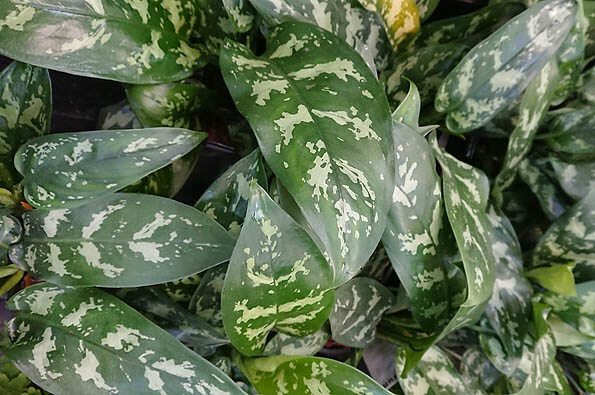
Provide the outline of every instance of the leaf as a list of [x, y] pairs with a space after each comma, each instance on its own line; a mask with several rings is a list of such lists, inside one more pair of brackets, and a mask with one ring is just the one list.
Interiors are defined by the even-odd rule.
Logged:
[[17, 243], [21, 239], [23, 228], [20, 221], [15, 217], [11, 215], [6, 215], [1, 217], [0, 218], [0, 245], [5, 248], [11, 245]]
[[486, 390], [495, 386], [497, 382], [501, 379], [502, 375], [492, 364], [483, 352], [476, 346], [471, 346], [462, 354], [460, 370], [462, 379], [468, 383], [477, 382], [481, 387]]
[[393, 267], [411, 300], [413, 316], [425, 329], [433, 330], [447, 321], [449, 292], [446, 280], [447, 274], [442, 261], [444, 250], [440, 234], [442, 227], [443, 212], [440, 179], [436, 173], [434, 156], [426, 140], [417, 132], [407, 125], [394, 120], [393, 125], [393, 138], [396, 156], [395, 169], [395, 184], [387, 224], [382, 241]]
[[421, 104], [424, 106], [432, 102], [435, 95], [442, 81], [461, 59], [469, 49], [467, 45], [454, 42], [417, 48], [398, 55], [393, 63], [387, 82], [387, 93], [390, 103], [393, 107], [404, 98], [407, 93], [407, 85], [403, 80], [403, 76], [409, 79], [419, 86], [421, 93]]
[[400, 42], [404, 40], [406, 35], [414, 33], [419, 29], [419, 12], [415, 0], [359, 0], [362, 5], [369, 10], [376, 12], [382, 16], [388, 35], [394, 49], [396, 50]]
[[221, 307], [221, 294], [227, 270], [227, 264], [221, 264], [205, 271], [202, 276], [201, 280], [192, 297], [189, 303], [189, 310], [212, 325], [218, 327], [223, 327]]
[[263, 351], [268, 332], [273, 328], [294, 336], [305, 336], [318, 331], [328, 316], [333, 305], [332, 273], [328, 264], [307, 233], [273, 202], [263, 189], [253, 181], [250, 190], [251, 195], [245, 221], [229, 265], [222, 293], [222, 307], [224, 328], [234, 347], [245, 355], [257, 355]]
[[[354, 49], [359, 50], [364, 47], [368, 49], [377, 69], [381, 71], [388, 67], [393, 50], [380, 17], [374, 13], [354, 6], [349, 2], [338, 0], [284, 0], [280, 1], [274, 0], [249, 0], [258, 12], [270, 25], [276, 25], [290, 19], [312, 23], [338, 36]], [[297, 53], [297, 47], [302, 45], [296, 41], [295, 46]]]
[[463, 133], [478, 128], [486, 123], [522, 92], [554, 54], [563, 42], [574, 23], [577, 8], [574, 0], [547, 0], [538, 3], [509, 21], [497, 31], [472, 49], [445, 79], [439, 89], [435, 103], [436, 110], [448, 113], [446, 123], [449, 129], [456, 133]]
[[269, 341], [265, 347], [264, 352], [265, 355], [275, 355], [279, 354], [284, 355], [301, 355], [305, 356], [309, 355], [313, 355], [319, 352], [326, 344], [329, 338], [328, 330], [322, 329], [312, 334], [302, 337], [290, 336], [282, 333], [278, 333]]
[[295, 201], [321, 241], [333, 265], [336, 285], [344, 284], [359, 271], [377, 246], [385, 226], [389, 195], [392, 190], [392, 137], [390, 133], [390, 114], [382, 88], [361, 57], [338, 38], [310, 24], [294, 22], [287, 22], [276, 28], [269, 36], [268, 50], [261, 58], [254, 57], [248, 49], [236, 43], [227, 42], [221, 54], [221, 66], [224, 77], [239, 110], [249, 121], [259, 141], [261, 151], [268, 164]]
[[185, 5], [155, 1], [114, 0], [107, 2], [100, 0], [91, 0], [87, 2], [69, 2], [65, 4], [56, 0], [50, 0], [43, 3], [31, 3], [26, 0], [9, 0], [0, 12], [0, 53], [11, 58], [28, 63], [73, 74], [108, 79], [130, 83], [152, 83], [174, 81], [190, 76], [196, 69], [204, 64], [203, 51], [190, 44], [190, 36], [194, 26], [196, 9], [194, 3]]
[[543, 211], [550, 220], [554, 220], [562, 215], [566, 211], [567, 207], [564, 197], [560, 191], [547, 175], [545, 167], [546, 163], [538, 158], [530, 157], [521, 161], [518, 168], [520, 178], [526, 183], [537, 198]]
[[533, 292], [531, 286], [523, 274], [523, 263], [521, 247], [513, 228], [507, 218], [491, 204], [488, 210], [488, 217], [492, 225], [492, 249], [495, 259], [495, 280], [492, 295], [486, 309], [485, 313], [491, 326], [495, 331], [506, 352], [507, 358], [504, 374], [510, 375], [518, 366], [522, 360], [524, 342], [528, 331], [531, 308], [530, 301]]
[[438, 5], [439, 1], [440, 0], [416, 0], [416, 5], [418, 9], [419, 17], [422, 22], [430, 17]]
[[240, 39], [233, 17], [225, 6], [224, 2], [220, 0], [201, 0], [196, 2], [197, 9], [196, 14], [197, 22], [192, 36], [200, 43], [206, 46], [210, 61], [216, 62], [223, 42], [226, 38], [235, 39]]
[[265, 172], [265, 167], [260, 151], [257, 149], [251, 153], [238, 161], [227, 170], [211, 184], [196, 203], [195, 207], [205, 213], [226, 228], [234, 236], [238, 236], [243, 223], [250, 196], [250, 184], [253, 180], [257, 180], [258, 184], [266, 187], [267, 183], [267, 178]]
[[181, 304], [185, 304], [189, 303], [196, 289], [200, 283], [201, 279], [201, 275], [194, 275], [187, 277], [162, 284], [160, 287], [168, 296], [172, 300], [177, 303]]
[[246, 32], [252, 29], [253, 22], [255, 18], [255, 12], [248, 0], [223, 0], [223, 5], [229, 16], [234, 25], [235, 29], [239, 32]]
[[50, 208], [56, 207], [69, 208], [106, 196], [163, 167], [191, 151], [206, 137], [204, 133], [172, 128], [156, 128], [152, 129], [101, 131], [55, 134], [39, 137], [22, 146], [15, 157], [15, 166], [24, 177], [24, 192], [28, 202], [37, 207]]
[[98, 129], [103, 130], [139, 129], [142, 127], [127, 101], [123, 100], [121, 102], [102, 108], [99, 113], [97, 125]]
[[18, 62], [11, 62], [0, 74], [0, 187], [7, 188], [12, 188], [21, 178], [13, 163], [14, 156], [19, 147], [30, 139], [45, 134], [49, 131], [52, 111], [52, 94], [50, 78], [47, 70]]
[[575, 264], [570, 264], [568, 265], [555, 265], [544, 267], [538, 267], [527, 272], [527, 277], [533, 280], [543, 287], [554, 292], [564, 295], [576, 295], [574, 277], [572, 273]]
[[389, 290], [377, 281], [367, 277], [356, 277], [335, 290], [335, 303], [329, 318], [333, 340], [340, 343], [351, 347], [364, 348], [371, 344], [375, 337], [376, 327], [382, 316], [395, 302], [395, 298]]
[[542, 69], [535, 79], [531, 82], [523, 95], [519, 111], [519, 118], [518, 123], [512, 132], [509, 139], [505, 158], [500, 171], [496, 177], [493, 195], [501, 194], [501, 191], [509, 187], [514, 180], [519, 164], [528, 154], [532, 146], [533, 139], [537, 131], [543, 117], [549, 107], [559, 80], [558, 69], [554, 61], [550, 61]]
[[575, 285], [576, 293], [572, 296], [551, 292], [546, 292], [540, 295], [541, 303], [548, 305], [552, 310], [550, 316], [550, 320], [555, 317], [560, 319], [581, 333], [588, 336], [595, 337], [595, 312], [592, 301], [595, 295], [595, 281], [587, 281]]
[[297, 356], [286, 356], [282, 355], [262, 358], [246, 358], [242, 359], [243, 371], [258, 391], [263, 395], [294, 394], [312, 395], [325, 394], [353, 394], [386, 395], [390, 393], [362, 372], [346, 364], [333, 360], [324, 358]]
[[440, 147], [434, 132], [430, 137], [430, 143], [442, 170], [443, 190], [449, 192], [444, 194], [445, 207], [461, 256], [464, 265], [468, 292], [467, 298], [463, 305], [468, 307], [480, 305], [490, 297], [495, 279], [494, 266], [494, 256], [492, 248], [492, 227], [486, 212], [488, 196], [488, 180], [483, 172], [455, 158]]
[[[405, 45], [408, 49], [425, 47], [455, 42], [473, 45], [482, 40], [510, 19], [526, 9], [524, 5], [518, 2], [507, 1], [502, 4], [495, 4], [484, 7], [474, 12], [450, 18], [441, 19], [422, 25], [419, 32], [406, 41]], [[420, 9], [420, 17], [422, 8], [418, 5]]]
[[571, 162], [562, 160], [553, 156], [549, 158], [549, 162], [555, 173], [558, 182], [566, 194], [568, 194], [572, 199], [577, 200], [584, 198], [590, 190], [595, 189], [595, 161], [589, 162]]
[[156, 321], [161, 328], [165, 329], [172, 335], [185, 344], [199, 352], [208, 347], [218, 346], [228, 344], [229, 340], [218, 330], [202, 319], [192, 314], [187, 310], [181, 307], [168, 297], [166, 293], [155, 288], [149, 287], [144, 288], [126, 289], [121, 289], [115, 294], [132, 307], [146, 316], [150, 319], [153, 317], [159, 318]]
[[589, 58], [595, 55], [595, 22], [595, 1], [583, 0], [583, 7], [584, 15], [588, 22], [585, 31], [586, 40], [585, 55], [586, 58]]
[[33, 210], [24, 214], [24, 233], [22, 243], [16, 246], [20, 256], [19, 264], [37, 277], [58, 284], [78, 286], [133, 287], [161, 283], [185, 277], [205, 270], [229, 259], [235, 240], [218, 224], [198, 210], [172, 200], [142, 194], [115, 194], [71, 209]]
[[11, 346], [3, 352], [34, 382], [48, 392], [60, 394], [69, 392], [74, 388], [81, 393], [92, 395], [114, 393], [184, 393], [188, 387], [204, 393], [245, 394], [229, 378], [213, 365], [188, 349], [171, 336], [114, 296], [96, 289], [81, 289], [56, 286], [44, 283], [26, 288], [13, 297], [8, 304], [9, 309], [16, 311], [14, 320], [9, 322]]
[[545, 140], [548, 145], [562, 155], [570, 159], [583, 160], [591, 160], [595, 159], [595, 138], [592, 132], [595, 127], [595, 114], [590, 106], [580, 110], [575, 114], [569, 114], [574, 118], [570, 124], [557, 129], [555, 122], [549, 129], [556, 131], [550, 136], [545, 136]]
[[[412, 370], [408, 372], [406, 377], [399, 377], [399, 383], [405, 395], [411, 395], [426, 394], [430, 395], [445, 394], [482, 394], [483, 391], [468, 385], [465, 381], [459, 374], [453, 364], [440, 348], [434, 346], [428, 349], [416, 367]], [[404, 349], [397, 350], [396, 361], [397, 372], [401, 371], [405, 364], [405, 354]]]

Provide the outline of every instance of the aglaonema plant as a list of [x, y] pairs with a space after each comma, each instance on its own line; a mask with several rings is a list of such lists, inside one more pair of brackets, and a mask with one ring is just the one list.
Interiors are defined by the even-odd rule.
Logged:
[[[514, 394], [583, 393], [595, 391], [595, 190], [595, 143], [593, 137], [595, 5], [588, 0], [496, 1], [469, 14], [441, 19], [439, 1], [249, 0], [165, 1], [97, 0], [82, 2], [7, 0], [0, 12], [0, 54], [15, 60], [0, 72], [0, 276], [8, 310], [1, 349], [0, 387], [4, 393], [167, 394]], [[96, 130], [57, 134], [52, 128], [52, 96], [61, 94], [47, 69], [122, 82], [126, 99], [101, 110]], [[173, 199], [194, 173], [212, 180], [195, 163], [212, 142], [213, 129], [227, 136], [241, 156], [189, 205]]]

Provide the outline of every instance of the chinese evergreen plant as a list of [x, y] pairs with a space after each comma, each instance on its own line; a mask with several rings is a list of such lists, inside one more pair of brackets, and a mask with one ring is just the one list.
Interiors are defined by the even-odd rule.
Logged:
[[[15, 60], [0, 73], [0, 117], [1, 289], [12, 318], [6, 319], [0, 382], [1, 393], [108, 394], [527, 394], [595, 392], [595, 29], [595, 0], [492, 1], [473, 12], [444, 19], [430, 18], [439, 0], [84, 0], [3, 0], [0, 10], [0, 54]], [[51, 134], [52, 92], [60, 96], [60, 86], [52, 86], [48, 69], [123, 82], [127, 100], [102, 110], [96, 131]], [[191, 174], [208, 134], [201, 132], [205, 111], [226, 131], [240, 157], [191, 206], [172, 200]]]

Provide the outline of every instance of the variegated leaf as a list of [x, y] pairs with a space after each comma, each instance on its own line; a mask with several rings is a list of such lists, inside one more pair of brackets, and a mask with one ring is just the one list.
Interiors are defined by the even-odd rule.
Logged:
[[549, 162], [553, 169], [557, 177], [558, 182], [566, 194], [575, 200], [580, 200], [591, 190], [595, 189], [595, 161], [587, 162], [568, 162], [553, 156], [549, 158]]
[[11, 215], [6, 215], [1, 217], [0, 218], [0, 246], [7, 248], [11, 245], [16, 243], [21, 240], [23, 229], [20, 221], [15, 217]]
[[390, 291], [376, 280], [364, 277], [356, 277], [335, 290], [335, 303], [329, 318], [333, 340], [348, 346], [360, 348], [364, 348], [371, 344], [375, 337], [376, 327], [382, 316], [395, 302], [395, 298]]
[[220, 225], [198, 210], [175, 201], [150, 195], [132, 194], [114, 194], [71, 209], [33, 210], [24, 214], [24, 231], [22, 243], [13, 248], [19, 253], [19, 264], [39, 278], [59, 284], [79, 286], [129, 287], [161, 283], [185, 277], [205, 270], [229, 259], [236, 241]]
[[314, 231], [321, 240], [334, 269], [335, 285], [342, 285], [358, 272], [377, 246], [385, 226], [392, 186], [393, 153], [389, 108], [382, 88], [362, 58], [337, 37], [310, 24], [298, 22], [288, 22], [279, 26], [269, 35], [268, 50], [262, 57], [256, 58], [247, 48], [228, 41], [221, 53], [221, 66], [224, 77], [238, 108], [250, 122], [259, 142], [262, 153], [270, 167], [295, 200]]
[[71, 2], [52, 0], [32, 3], [27, 0], [6, 0], [0, 12], [0, 53], [13, 59], [69, 73], [133, 83], [154, 83], [180, 80], [192, 74], [194, 70], [204, 64], [202, 51], [191, 45], [189, 39], [196, 20], [196, 7], [194, 3], [183, 3], [178, 0], [162, 2], [158, 0], [94, 0]]
[[208, 54], [212, 61], [216, 61], [223, 42], [226, 38], [235, 39], [240, 39], [233, 16], [229, 13], [222, 0], [202, 0], [196, 2], [196, 12], [197, 22], [193, 34], [194, 39], [205, 46]]
[[407, 91], [407, 81], [404, 81], [403, 76], [415, 83], [419, 88], [421, 92], [421, 104], [424, 106], [432, 102], [437, 91], [443, 80], [461, 59], [469, 49], [467, 45], [454, 42], [413, 49], [397, 56], [394, 61], [387, 82], [387, 93], [391, 105], [394, 106], [406, 97]]
[[14, 156], [20, 146], [31, 139], [49, 132], [52, 108], [52, 94], [50, 78], [47, 70], [18, 62], [13, 62], [0, 73], [0, 187], [11, 188], [22, 178], [13, 165]]
[[438, 111], [448, 113], [446, 121], [448, 127], [452, 132], [463, 133], [478, 128], [486, 123], [522, 92], [554, 54], [563, 42], [575, 21], [577, 7], [574, 0], [548, 0], [538, 3], [509, 21], [496, 32], [473, 48], [451, 72], [443, 82], [436, 96], [435, 106]]
[[160, 288], [174, 301], [181, 304], [185, 304], [189, 303], [196, 290], [200, 283], [201, 279], [201, 275], [191, 275], [193, 276], [186, 277], [179, 280], [175, 280], [161, 285]]
[[100, 130], [109, 130], [132, 129], [140, 129], [142, 127], [136, 116], [129, 105], [126, 100], [124, 100], [118, 103], [102, 108], [98, 117], [97, 128]]
[[493, 194], [501, 196], [501, 191], [509, 187], [514, 180], [519, 165], [529, 152], [532, 146], [533, 139], [537, 131], [543, 116], [546, 112], [550, 104], [558, 84], [558, 69], [555, 60], [551, 60], [542, 69], [535, 79], [530, 83], [523, 96], [520, 106], [518, 124], [512, 132], [509, 139], [508, 146], [502, 167], [496, 178]]
[[242, 363], [242, 369], [251, 382], [262, 395], [298, 394], [303, 395], [343, 394], [389, 395], [390, 393], [362, 372], [346, 364], [330, 359], [302, 356], [286, 356], [282, 355], [262, 358], [243, 358]]
[[218, 327], [223, 327], [221, 307], [221, 295], [227, 270], [227, 264], [221, 264], [206, 271], [202, 276], [201, 281], [195, 291], [189, 303], [189, 310], [212, 325]]
[[485, 313], [490, 324], [497, 334], [508, 356], [505, 373], [509, 375], [519, 366], [522, 357], [524, 341], [528, 331], [531, 308], [530, 302], [532, 294], [532, 288], [523, 274], [523, 264], [521, 247], [514, 230], [507, 218], [491, 204], [488, 210], [488, 218], [492, 225], [492, 251], [496, 260], [495, 265], [495, 278], [494, 287], [491, 298], [486, 307]]
[[581, 386], [585, 391], [590, 392], [595, 392], [595, 362], [589, 361], [584, 368], [582, 368], [579, 374], [579, 379]]
[[[331, 0], [250, 0], [259, 13], [272, 25], [278, 24], [288, 19], [310, 22], [336, 35], [346, 41], [350, 46], [358, 51], [365, 47], [369, 50], [377, 70], [383, 70], [388, 66], [392, 53], [391, 45], [380, 17], [374, 13], [354, 6], [349, 1]], [[302, 44], [295, 42], [296, 49]]]
[[[477, 11], [451, 18], [442, 19], [423, 25], [418, 33], [407, 40], [406, 45], [407, 49], [418, 48], [456, 42], [472, 45], [485, 38], [503, 24], [513, 17], [526, 9], [525, 6], [517, 2], [507, 1], [502, 4], [495, 4], [484, 7]], [[421, 5], [420, 10], [421, 16]]]
[[537, 198], [543, 211], [549, 219], [553, 221], [562, 215], [567, 210], [567, 205], [564, 197], [559, 189], [548, 176], [546, 172], [547, 161], [542, 160], [539, 158], [530, 157], [521, 161], [518, 167], [520, 178], [526, 183]]
[[48, 208], [57, 207], [64, 208], [77, 206], [97, 198], [106, 196], [167, 165], [191, 151], [206, 137], [204, 133], [172, 128], [155, 128], [149, 129], [102, 131], [56, 134], [39, 137], [22, 146], [15, 157], [15, 166], [24, 177], [24, 192], [27, 199], [33, 206]]
[[502, 378], [502, 373], [497, 370], [478, 346], [470, 346], [461, 357], [461, 366], [460, 364], [461, 377], [468, 383], [472, 383], [476, 382], [482, 388], [486, 390], [494, 387], [498, 381]]
[[177, 304], [164, 292], [152, 287], [145, 287], [141, 288], [135, 288], [121, 289], [115, 294], [132, 307], [154, 321], [162, 328], [166, 330], [180, 341], [198, 352], [205, 351], [206, 348], [227, 344], [230, 342], [221, 331], [215, 328], [202, 319], [191, 313]]
[[223, 0], [223, 5], [235, 27], [236, 31], [242, 33], [251, 30], [255, 16], [255, 11], [248, 0]]
[[595, 159], [595, 134], [591, 132], [595, 129], [595, 113], [590, 105], [571, 111], [566, 111], [549, 126], [550, 134], [544, 136], [545, 141], [557, 152], [568, 159], [585, 160], [591, 160]]
[[[587, 104], [594, 105], [595, 103], [595, 66], [592, 66], [583, 73], [581, 77], [579, 91], [579, 96], [582, 102]], [[595, 44], [595, 33], [594, 35], [593, 41]], [[594, 7], [594, 19], [595, 17], [595, 5]], [[593, 3], [595, 4], [595, 0]], [[593, 24], [595, 25], [595, 21]]]
[[[416, 395], [425, 394], [429, 395], [448, 394], [481, 394], [485, 393], [476, 386], [470, 385], [460, 376], [455, 367], [446, 354], [438, 346], [432, 346], [426, 352], [415, 368], [409, 371], [405, 377], [398, 376], [401, 388], [406, 395]], [[397, 353], [396, 358], [396, 368], [398, 373], [402, 371], [404, 367], [406, 358], [404, 349], [400, 349]]]
[[416, 5], [418, 9], [419, 17], [422, 22], [430, 17], [438, 5], [439, 1], [440, 0], [416, 0]]
[[277, 333], [266, 345], [263, 353], [266, 355], [274, 355], [278, 354], [285, 355], [302, 355], [304, 356], [313, 355], [319, 352], [326, 344], [329, 338], [328, 330], [324, 328], [312, 334], [302, 337], [291, 336], [281, 333]]
[[439, 146], [435, 133], [430, 136], [430, 142], [438, 161], [441, 165], [445, 206], [449, 221], [456, 239], [464, 265], [468, 291], [467, 298], [463, 305], [468, 307], [480, 305], [490, 298], [495, 278], [494, 267], [495, 258], [492, 249], [492, 226], [487, 215], [488, 185], [488, 180], [483, 172], [455, 158]]
[[443, 264], [443, 249], [440, 238], [440, 232], [442, 228], [443, 211], [440, 180], [436, 172], [434, 155], [426, 140], [417, 132], [409, 126], [393, 120], [393, 138], [396, 156], [395, 169], [395, 185], [386, 228], [382, 241], [392, 264], [411, 300], [413, 316], [423, 327], [433, 331], [447, 319], [449, 294], [446, 279], [446, 270]]
[[[582, 283], [576, 284], [576, 295], [562, 295], [558, 293], [547, 292], [540, 295], [540, 301], [545, 304], [551, 307], [552, 311], [548, 320], [551, 324], [553, 317], [562, 321], [584, 336], [595, 337], [595, 308], [593, 302], [595, 299], [595, 281], [588, 281]], [[563, 344], [556, 339], [556, 344], [560, 346], [566, 346], [569, 344]], [[554, 336], [556, 337], [555, 327], [554, 329]], [[595, 339], [590, 340], [595, 342]]]
[[257, 355], [263, 351], [269, 331], [273, 328], [290, 335], [303, 336], [311, 334], [320, 329], [330, 312], [335, 297], [332, 288], [332, 271], [313, 241], [281, 208], [274, 203], [262, 188], [253, 181], [250, 188], [251, 195], [244, 224], [229, 264], [222, 294], [222, 307], [224, 328], [234, 347], [246, 355]]
[[400, 43], [404, 40], [406, 35], [415, 33], [419, 28], [419, 12], [415, 0], [358, 0], [362, 5], [369, 10], [376, 12], [382, 16], [389, 38], [395, 51]]
[[595, 53], [595, 1], [589, 0], [582, 0], [584, 15], [588, 22], [585, 30], [585, 41], [586, 39], [585, 56], [587, 58], [591, 58]]
[[202, 211], [222, 225], [234, 236], [238, 236], [245, 216], [249, 198], [250, 198], [250, 183], [255, 179], [259, 185], [266, 187], [267, 183], [267, 178], [265, 172], [265, 167], [260, 151], [257, 149], [251, 153], [238, 161], [233, 165], [224, 173], [207, 189], [196, 203], [195, 207]]
[[16, 366], [37, 384], [49, 392], [59, 394], [77, 392], [91, 395], [153, 393], [183, 394], [190, 390], [205, 394], [245, 394], [223, 372], [181, 344], [173, 337], [114, 296], [96, 289], [81, 289], [56, 286], [45, 283], [26, 288], [11, 299], [7, 307], [15, 311], [15, 318], [8, 324], [11, 346], [2, 352], [15, 362]]

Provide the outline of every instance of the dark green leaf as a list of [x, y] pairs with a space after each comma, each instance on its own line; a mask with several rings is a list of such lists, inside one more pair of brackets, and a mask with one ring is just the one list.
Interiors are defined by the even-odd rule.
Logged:
[[449, 129], [457, 133], [463, 133], [478, 128], [486, 123], [522, 92], [554, 54], [563, 42], [575, 21], [577, 7], [574, 0], [547, 0], [535, 4], [529, 9], [509, 21], [497, 31], [472, 49], [454, 69], [443, 82], [436, 97], [435, 106], [438, 111], [448, 113], [446, 122]]
[[70, 209], [32, 210], [24, 214], [24, 230], [23, 241], [15, 247], [21, 252], [20, 264], [37, 277], [59, 284], [83, 286], [130, 287], [161, 283], [185, 277], [210, 268], [229, 259], [235, 240], [216, 222], [196, 209], [175, 201], [150, 195], [132, 194], [114, 194], [88, 204]]
[[221, 308], [221, 294], [227, 270], [227, 264], [221, 264], [206, 271], [202, 276], [201, 281], [198, 286], [189, 303], [189, 310], [212, 325], [218, 327], [223, 327]]
[[155, 128], [149, 129], [102, 131], [56, 134], [39, 137], [22, 146], [15, 157], [15, 165], [18, 171], [24, 175], [24, 188], [25, 196], [32, 205], [45, 208], [60, 207], [74, 207], [94, 199], [106, 196], [163, 167], [186, 154], [193, 149], [206, 137], [204, 133], [172, 128]]
[[575, 200], [580, 200], [591, 190], [595, 189], [595, 161], [589, 162], [572, 162], [564, 161], [556, 157], [550, 157], [549, 161], [557, 177], [557, 180], [564, 191], [567, 194]]
[[10, 188], [22, 178], [15, 168], [13, 162], [14, 156], [20, 146], [30, 139], [45, 134], [49, 131], [52, 109], [52, 92], [49, 74], [47, 70], [14, 61], [0, 73], [0, 187]]
[[234, 347], [245, 355], [258, 355], [263, 351], [269, 331], [273, 328], [290, 335], [303, 336], [316, 332], [326, 320], [332, 307], [334, 296], [332, 288], [332, 272], [328, 264], [309, 236], [253, 181], [250, 190], [251, 195], [245, 221], [229, 265], [222, 294], [222, 307], [224, 328]]
[[497, 370], [478, 346], [470, 346], [462, 356], [460, 371], [462, 377], [467, 383], [475, 381], [483, 388], [487, 390], [495, 386], [498, 381], [502, 377], [502, 373]]
[[234, 25], [235, 29], [239, 32], [245, 32], [249, 31], [252, 27], [255, 17], [255, 13], [253, 8], [248, 0], [223, 0], [223, 5], [229, 16]]
[[263, 353], [266, 355], [274, 355], [278, 354], [285, 355], [301, 355], [305, 356], [309, 355], [313, 355], [319, 352], [325, 345], [329, 339], [329, 335], [326, 329], [324, 328], [312, 334], [302, 337], [291, 336], [281, 333], [277, 333], [267, 344]]
[[204, 394], [245, 394], [223, 372], [185, 347], [173, 337], [114, 296], [96, 289], [81, 289], [55, 286], [45, 283], [29, 287], [14, 296], [7, 306], [16, 311], [15, 317], [9, 324], [11, 347], [2, 351], [14, 361], [16, 366], [37, 384], [51, 393], [60, 394], [70, 393], [74, 390], [88, 395], [155, 393], [183, 394], [191, 389]]
[[229, 89], [239, 109], [249, 120], [257, 136], [262, 153], [270, 167], [295, 200], [314, 231], [320, 238], [334, 268], [335, 285], [342, 285], [360, 270], [376, 247], [384, 229], [392, 185], [393, 158], [390, 113], [382, 88], [362, 58], [337, 37], [310, 24], [289, 22], [281, 25], [270, 34], [267, 52], [260, 58], [254, 57], [247, 48], [229, 41], [221, 52], [221, 67]]
[[595, 134], [591, 132], [595, 129], [595, 113], [592, 107], [588, 106], [574, 111], [570, 111], [563, 114], [564, 117], [563, 124], [559, 118], [550, 125], [551, 135], [545, 138], [546, 142], [556, 151], [572, 159], [583, 160], [590, 160], [595, 159]]
[[547, 175], [546, 170], [547, 162], [535, 157], [531, 157], [520, 161], [518, 168], [520, 177], [529, 187], [538, 199], [543, 211], [550, 220], [554, 220], [562, 215], [567, 210], [567, 205], [562, 193]]
[[66, 2], [55, 0], [34, 3], [27, 0], [6, 0], [0, 12], [0, 53], [17, 60], [40, 66], [80, 75], [110, 79], [131, 83], [154, 83], [180, 80], [192, 74], [194, 70], [204, 64], [203, 53], [188, 42], [196, 19], [196, 7], [194, 3], [166, 2], [155, 0], [113, 0], [106, 2], [102, 0], [76, 1]]
[[439, 0], [416, 0], [416, 6], [417, 4], [420, 19], [422, 22], [430, 17], [434, 11], [437, 6], [438, 6]]
[[201, 275], [193, 275], [179, 280], [175, 280], [161, 285], [160, 288], [174, 301], [181, 304], [185, 304], [189, 303], [199, 284], [201, 280]]

